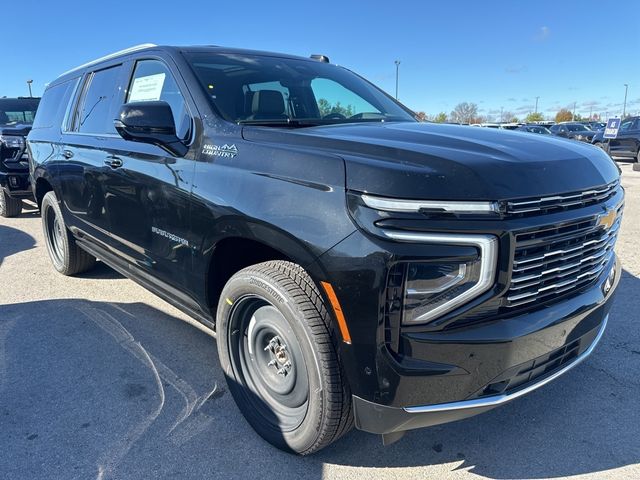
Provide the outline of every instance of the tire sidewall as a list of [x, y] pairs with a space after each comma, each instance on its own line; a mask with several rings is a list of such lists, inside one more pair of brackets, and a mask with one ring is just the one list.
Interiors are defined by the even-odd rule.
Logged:
[[[63, 273], [68, 269], [69, 253], [69, 245], [68, 234], [60, 206], [54, 192], [50, 191], [43, 198], [41, 206], [41, 215], [43, 231], [45, 242], [50, 259], [54, 267], [58, 272]], [[61, 237], [61, 262], [57, 259], [52, 250], [53, 246], [47, 226], [48, 215], [55, 214], [61, 224], [64, 233]]]
[[[241, 271], [230, 280], [222, 291], [217, 312], [218, 350], [221, 364], [230, 390], [240, 409], [253, 428], [261, 435], [267, 438], [281, 449], [299, 453], [307, 450], [313, 446], [317, 439], [323, 414], [324, 388], [320, 366], [320, 359], [314, 349], [312, 335], [304, 313], [299, 309], [296, 301], [284, 287], [264, 273], [253, 271], [247, 272]], [[232, 366], [230, 343], [238, 341], [237, 336], [244, 333], [237, 331], [229, 334], [229, 324], [236, 302], [246, 296], [257, 296], [266, 300], [280, 311], [287, 321], [290, 329], [299, 344], [305, 363], [309, 384], [309, 397], [306, 415], [300, 426], [291, 432], [277, 432], [264, 421], [246, 401], [247, 388], [236, 374]]]

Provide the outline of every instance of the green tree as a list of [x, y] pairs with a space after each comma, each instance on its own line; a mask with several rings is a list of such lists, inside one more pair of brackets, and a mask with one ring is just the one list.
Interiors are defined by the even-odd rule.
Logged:
[[538, 112], [534, 112], [536, 113], [531, 113], [526, 116], [525, 121], [525, 122], [529, 123], [538, 122], [544, 121], [544, 118], [542, 114]]
[[448, 119], [447, 116], [448, 115], [444, 112], [441, 112], [435, 116], [433, 121], [436, 123], [446, 123]]
[[560, 110], [556, 113], [555, 119], [556, 123], [564, 122], [567, 121], [571, 121], [573, 117], [572, 113], [568, 110], [564, 108]]
[[352, 117], [355, 113], [355, 109], [352, 105], [342, 106], [340, 101], [333, 105], [326, 99], [322, 98], [318, 100], [318, 106], [321, 116], [324, 117], [331, 114], [338, 114], [342, 115], [347, 118]]

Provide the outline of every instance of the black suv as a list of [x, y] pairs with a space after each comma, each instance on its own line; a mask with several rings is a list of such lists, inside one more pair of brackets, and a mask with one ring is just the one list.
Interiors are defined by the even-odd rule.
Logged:
[[217, 335], [220, 360], [230, 390], [249, 423], [265, 439], [283, 449], [307, 455], [327, 445], [355, 426], [394, 442], [407, 430], [456, 420], [480, 413], [526, 394], [565, 373], [591, 353], [604, 332], [620, 268], [613, 250], [620, 224], [624, 195], [617, 167], [604, 152], [589, 145], [522, 133], [417, 122], [411, 112], [361, 77], [320, 57], [316, 59], [218, 47], [167, 47], [143, 46], [108, 56], [65, 74], [49, 85], [29, 138], [34, 192], [41, 209], [47, 248], [55, 269], [69, 276], [90, 269], [98, 258], [191, 315]]
[[636, 162], [640, 163], [640, 117], [628, 117], [620, 123], [620, 127], [616, 138], [612, 139], [604, 139], [604, 130], [598, 131], [592, 140], [592, 143], [608, 152], [612, 156], [630, 159]]
[[0, 217], [12, 217], [20, 214], [22, 210], [22, 198], [33, 198], [29, 182], [29, 166], [26, 151], [26, 137], [30, 130], [40, 99], [31, 97], [25, 98], [0, 98]]
[[561, 123], [550, 126], [549, 129], [552, 134], [565, 138], [586, 142], [590, 143], [596, 132], [592, 131], [586, 126], [580, 123]]

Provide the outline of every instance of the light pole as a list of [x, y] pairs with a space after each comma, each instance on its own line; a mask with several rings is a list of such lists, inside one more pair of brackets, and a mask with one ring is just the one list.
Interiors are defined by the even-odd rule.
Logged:
[[572, 115], [572, 121], [575, 121], [575, 117], [576, 103], [578, 103], [574, 101], [574, 105]]
[[395, 60], [396, 72], [396, 78], [395, 95], [395, 99], [398, 100], [399, 77], [399, 66], [401, 62], [399, 60]]
[[622, 118], [623, 120], [626, 116], [626, 107], [628, 88], [628, 84], [624, 84], [625, 88], [625, 94], [624, 98], [623, 111]]
[[535, 99], [536, 99], [535, 106], [535, 113], [537, 114], [538, 105], [538, 101], [540, 97], [538, 96], [536, 96]]
[[33, 82], [33, 80], [31, 79], [29, 80], [27, 80], [26, 83], [28, 84], [29, 92], [29, 96], [32, 97], [32, 89], [31, 85]]

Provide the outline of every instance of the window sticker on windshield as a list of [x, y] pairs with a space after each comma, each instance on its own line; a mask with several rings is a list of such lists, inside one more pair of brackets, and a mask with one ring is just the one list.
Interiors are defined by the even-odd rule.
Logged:
[[141, 77], [134, 79], [133, 85], [132, 85], [129, 97], [129, 102], [157, 101], [160, 100], [166, 75], [165, 73], [159, 73], [157, 74]]

